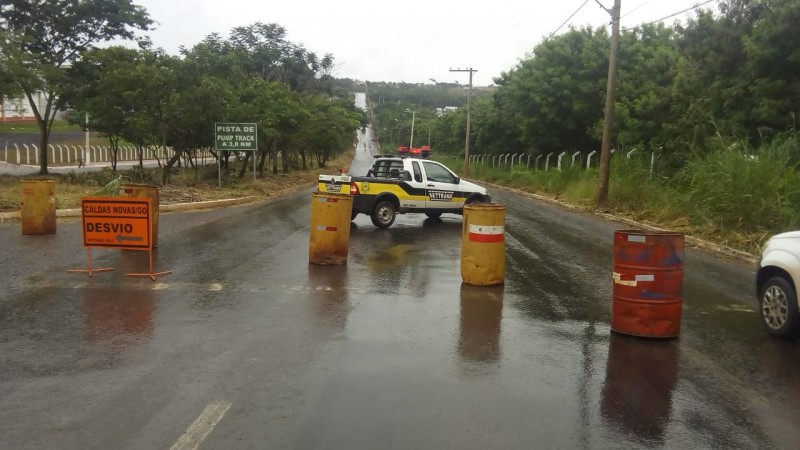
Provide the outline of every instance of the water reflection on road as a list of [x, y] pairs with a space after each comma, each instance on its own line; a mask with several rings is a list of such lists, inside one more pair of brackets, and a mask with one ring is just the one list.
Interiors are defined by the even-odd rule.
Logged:
[[460, 290], [460, 311], [458, 349], [458, 353], [463, 362], [475, 364], [464, 364], [462, 369], [466, 374], [481, 373], [485, 370], [491, 370], [499, 361], [502, 355], [500, 343], [503, 305], [503, 286], [474, 286], [462, 283]]
[[613, 428], [639, 442], [651, 446], [664, 446], [664, 436], [671, 419], [672, 395], [678, 380], [678, 354], [679, 344], [677, 340], [650, 340], [611, 333], [600, 407], [603, 419]]

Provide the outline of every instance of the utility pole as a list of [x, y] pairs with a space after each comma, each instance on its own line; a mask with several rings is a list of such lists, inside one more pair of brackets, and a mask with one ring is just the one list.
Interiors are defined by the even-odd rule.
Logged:
[[604, 7], [612, 16], [612, 30], [610, 56], [607, 83], [607, 89], [605, 103], [603, 135], [600, 158], [598, 191], [596, 200], [598, 205], [606, 205], [608, 200], [611, 140], [612, 136], [613, 119], [615, 94], [617, 56], [617, 51], [619, 36], [621, 0], [614, 0], [614, 5], [611, 11]]
[[415, 119], [415, 111], [411, 111], [412, 113], [412, 118], [411, 135], [410, 139], [409, 152], [413, 147], [414, 127]]
[[429, 122], [429, 133], [427, 145], [430, 146], [431, 136], [432, 122]]
[[450, 69], [450, 72], [469, 72], [468, 108], [467, 113], [466, 136], [464, 167], [464, 176], [469, 176], [469, 152], [471, 120], [471, 97], [473, 74], [477, 69], [470, 68], [466, 69]]

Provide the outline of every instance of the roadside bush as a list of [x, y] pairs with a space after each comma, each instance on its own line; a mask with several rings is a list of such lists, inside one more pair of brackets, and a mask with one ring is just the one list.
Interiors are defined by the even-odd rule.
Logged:
[[709, 224], [722, 231], [739, 230], [743, 232], [778, 231], [797, 226], [800, 215], [800, 178], [797, 171], [798, 140], [795, 134], [779, 136], [764, 142], [760, 148], [754, 149], [744, 140], [729, 145], [721, 140], [709, 152], [693, 154], [681, 176], [687, 183], [687, 206], [694, 223]]

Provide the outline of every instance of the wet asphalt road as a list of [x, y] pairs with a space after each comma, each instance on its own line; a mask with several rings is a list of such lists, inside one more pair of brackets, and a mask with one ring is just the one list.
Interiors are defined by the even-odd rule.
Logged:
[[462, 285], [460, 277], [460, 215], [434, 221], [418, 215], [401, 215], [390, 229], [376, 229], [363, 214], [353, 222], [347, 266], [326, 267], [307, 265], [311, 188], [268, 203], [203, 212], [162, 214], [155, 269], [174, 271], [156, 282], [124, 276], [148, 268], [145, 252], [94, 249], [94, 267], [113, 267], [117, 270], [92, 277], [65, 272], [88, 264], [78, 221], [60, 222], [54, 236], [21, 236], [19, 222], [0, 223], [0, 432], [0, 448], [130, 449], [207, 448], [460, 448], [796, 448], [800, 438], [800, 346], [767, 337], [756, 318], [751, 265], [719, 260], [699, 250], [686, 251], [682, 336], [676, 340], [651, 341], [610, 334], [613, 230], [627, 227], [495, 189], [492, 198], [507, 205], [506, 282], [503, 287], [479, 288]]

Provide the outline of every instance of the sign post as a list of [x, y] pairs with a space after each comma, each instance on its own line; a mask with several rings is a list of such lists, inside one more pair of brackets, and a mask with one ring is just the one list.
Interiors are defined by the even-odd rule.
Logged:
[[218, 153], [218, 163], [219, 185], [221, 188], [221, 155], [220, 151], [253, 151], [253, 160], [254, 182], [256, 178], [256, 156], [255, 152], [258, 150], [257, 139], [257, 123], [239, 123], [215, 122], [215, 148]]

